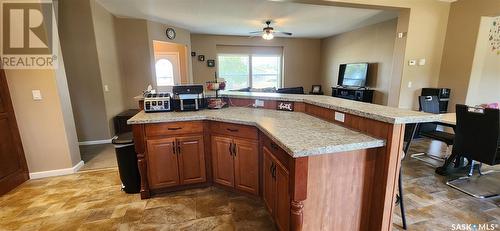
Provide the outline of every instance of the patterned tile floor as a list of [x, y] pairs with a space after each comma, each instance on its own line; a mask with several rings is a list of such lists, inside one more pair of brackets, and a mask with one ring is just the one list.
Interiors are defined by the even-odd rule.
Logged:
[[[147, 200], [140, 200], [139, 195], [128, 195], [119, 191], [120, 182], [115, 168], [106, 170], [88, 171], [66, 176], [28, 181], [13, 191], [0, 198], [0, 230], [274, 230], [273, 224], [261, 201], [214, 188], [199, 189], [167, 194]], [[477, 200], [453, 189], [444, 184], [446, 178], [435, 175], [433, 168], [411, 158], [407, 157], [404, 162], [404, 175], [405, 197], [409, 230], [451, 230], [451, 224], [478, 223], [500, 224], [500, 199]], [[430, 146], [428, 141], [417, 141], [412, 149], [412, 153], [425, 150]], [[399, 206], [395, 209], [394, 230], [400, 230]]]
[[[443, 154], [446, 150], [446, 146], [441, 142], [422, 139], [414, 141], [410, 150], [410, 155], [406, 156], [403, 162], [403, 184], [405, 205], [408, 230], [423, 230], [427, 231], [436, 230], [452, 230], [453, 224], [488, 224], [499, 225], [495, 230], [500, 230], [500, 197], [487, 199], [476, 199], [450, 187], [445, 184], [448, 178], [438, 175], [434, 173], [435, 168], [428, 165], [423, 162], [410, 157], [411, 154], [425, 152], [436, 154]], [[400, 207], [395, 207], [394, 226], [393, 230], [402, 230], [401, 226]], [[500, 190], [500, 174], [486, 177], [495, 177], [494, 181]], [[457, 173], [449, 178], [455, 179], [457, 177], [465, 175], [465, 170]], [[500, 170], [499, 167], [492, 168], [484, 165], [483, 170]]]

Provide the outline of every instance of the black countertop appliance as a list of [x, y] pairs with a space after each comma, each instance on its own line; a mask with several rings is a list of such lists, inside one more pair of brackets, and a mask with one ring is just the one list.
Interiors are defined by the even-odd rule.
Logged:
[[204, 85], [177, 85], [172, 87], [173, 95], [174, 107], [176, 111], [196, 111], [205, 108], [204, 91]]

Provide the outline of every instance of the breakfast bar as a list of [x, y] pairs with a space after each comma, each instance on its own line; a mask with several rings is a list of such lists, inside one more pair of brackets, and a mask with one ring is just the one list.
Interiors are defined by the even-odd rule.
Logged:
[[[271, 93], [225, 93], [230, 107], [217, 110], [204, 110], [187, 112], [139, 113], [127, 122], [132, 123], [141, 179], [141, 198], [145, 199], [160, 193], [183, 190], [190, 188], [214, 186], [262, 199], [279, 230], [391, 230], [392, 216], [397, 185], [405, 123], [438, 121], [438, 116], [429, 114], [323, 96], [294, 95]], [[285, 102], [292, 111], [275, 110]]]

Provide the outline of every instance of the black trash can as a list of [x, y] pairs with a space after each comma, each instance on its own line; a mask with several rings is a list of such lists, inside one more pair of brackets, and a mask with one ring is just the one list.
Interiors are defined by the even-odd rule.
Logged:
[[122, 190], [128, 193], [140, 193], [140, 176], [138, 168], [137, 160], [137, 156], [135, 151], [132, 132], [128, 132], [126, 133], [120, 134], [115, 138], [112, 141], [115, 147], [116, 156], [118, 165], [119, 173], [122, 184]]

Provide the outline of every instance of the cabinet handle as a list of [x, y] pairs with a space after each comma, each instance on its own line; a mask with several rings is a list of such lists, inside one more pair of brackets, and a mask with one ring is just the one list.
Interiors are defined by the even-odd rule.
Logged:
[[176, 127], [172, 128], [167, 128], [167, 130], [179, 130], [183, 128], [180, 127]]
[[173, 154], [175, 155], [176, 153], [176, 146], [174, 140], [172, 143]]
[[273, 142], [271, 142], [270, 145], [273, 149], [277, 150], [279, 147]]
[[276, 178], [276, 165], [275, 164], [273, 165], [272, 176], [275, 180]]
[[271, 175], [273, 171], [274, 163], [273, 164], [272, 162], [269, 170], [271, 173]]
[[237, 151], [236, 147], [236, 144], [233, 144], [233, 154], [235, 157], [237, 153], [236, 149]]
[[232, 155], [232, 149], [233, 143], [230, 143], [229, 150], [229, 154]]
[[177, 154], [179, 155], [181, 152], [180, 142], [177, 142]]
[[228, 131], [233, 132], [237, 132], [240, 130], [238, 129], [227, 128]]

